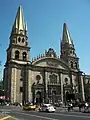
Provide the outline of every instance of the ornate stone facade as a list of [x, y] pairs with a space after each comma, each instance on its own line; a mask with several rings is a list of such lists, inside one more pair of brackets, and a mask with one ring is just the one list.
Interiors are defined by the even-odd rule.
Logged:
[[17, 102], [21, 102], [25, 103], [29, 101], [30, 102], [34, 102], [38, 103], [45, 102], [52, 102], [54, 103], [62, 101], [63, 102], [73, 99], [73, 100], [80, 99], [84, 101], [86, 100], [84, 99], [88, 99], [90, 92], [90, 76], [84, 75], [83, 76], [83, 72], [80, 71], [79, 64], [79, 59], [76, 54], [73, 42], [70, 36], [69, 30], [68, 29], [66, 23], [64, 23], [63, 30], [63, 35], [61, 43], [61, 55], [57, 56], [56, 52], [51, 48], [42, 55], [40, 55], [32, 60], [31, 62], [30, 57], [30, 48], [28, 45], [27, 27], [25, 23], [24, 24], [22, 8], [23, 7], [19, 6], [18, 10], [12, 30], [10, 37], [10, 42], [9, 46], [7, 50], [7, 59], [5, 64], [4, 73], [4, 83], [5, 95], [12, 103]]

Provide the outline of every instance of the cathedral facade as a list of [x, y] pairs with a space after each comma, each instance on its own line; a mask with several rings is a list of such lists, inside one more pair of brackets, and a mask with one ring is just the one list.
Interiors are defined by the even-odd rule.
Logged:
[[66, 23], [64, 23], [63, 28], [63, 33], [61, 43], [61, 54], [62, 55], [58, 56], [57, 55], [53, 48], [49, 48], [49, 50], [47, 50], [42, 54], [32, 60], [30, 60], [30, 48], [28, 44], [27, 28], [27, 24], [25, 24], [24, 19], [22, 8], [23, 7], [19, 6], [15, 20], [12, 29], [10, 36], [10, 41], [9, 46], [7, 50], [7, 59], [5, 64], [4, 73], [4, 78], [3, 76], [4, 82], [4, 86], [5, 94], [6, 98], [10, 100], [11, 102], [12, 103], [17, 102], [21, 103], [32, 102], [40, 103], [44, 102], [55, 103], [62, 101], [63, 103], [69, 100], [76, 100], [78, 99], [84, 101], [88, 99], [90, 92], [90, 87], [89, 82], [90, 76], [85, 74], [80, 70], [79, 65], [79, 59], [76, 53], [73, 41], [71, 38], [69, 31], [67, 27]]

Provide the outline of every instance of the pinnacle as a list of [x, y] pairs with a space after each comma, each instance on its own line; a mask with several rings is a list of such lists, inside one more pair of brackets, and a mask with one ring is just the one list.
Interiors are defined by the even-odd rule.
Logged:
[[63, 28], [63, 34], [62, 39], [63, 41], [68, 43], [71, 44], [72, 44], [72, 40], [68, 29], [66, 23], [64, 23]]
[[14, 23], [12, 30], [14, 33], [18, 33], [16, 32], [20, 33], [20, 31], [23, 31], [23, 35], [26, 30], [27, 32], [27, 26], [24, 22], [24, 18], [22, 5], [21, 4], [18, 8], [18, 9]]

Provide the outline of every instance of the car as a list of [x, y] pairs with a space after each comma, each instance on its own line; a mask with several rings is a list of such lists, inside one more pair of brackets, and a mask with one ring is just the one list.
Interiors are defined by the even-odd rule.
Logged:
[[23, 110], [35, 110], [36, 109], [36, 105], [28, 104], [27, 104], [23, 106]]
[[40, 112], [55, 112], [56, 110], [53, 105], [49, 104], [42, 104], [39, 109]]

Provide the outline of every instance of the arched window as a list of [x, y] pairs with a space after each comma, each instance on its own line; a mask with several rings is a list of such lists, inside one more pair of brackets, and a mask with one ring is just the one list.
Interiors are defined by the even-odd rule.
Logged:
[[71, 68], [73, 68], [73, 62], [71, 60]]
[[23, 44], [24, 42], [24, 37], [22, 40]]
[[23, 81], [22, 77], [21, 79], [20, 77], [20, 81]]
[[65, 84], [68, 84], [68, 78], [65, 78]]
[[77, 70], [78, 66], [77, 62], [75, 62], [75, 63], [75, 67]]
[[23, 60], [26, 60], [27, 56], [27, 53], [25, 52], [23, 52]]
[[20, 36], [18, 39], [18, 42], [22, 41], [21, 40]]
[[19, 50], [15, 51], [15, 59], [19, 59], [19, 51], [17, 51]]
[[70, 50], [70, 54], [72, 54], [72, 50]]
[[37, 84], [39, 84], [41, 77], [42, 76], [38, 75], [36, 76]]
[[26, 47], [28, 44], [28, 42], [26, 42]]

